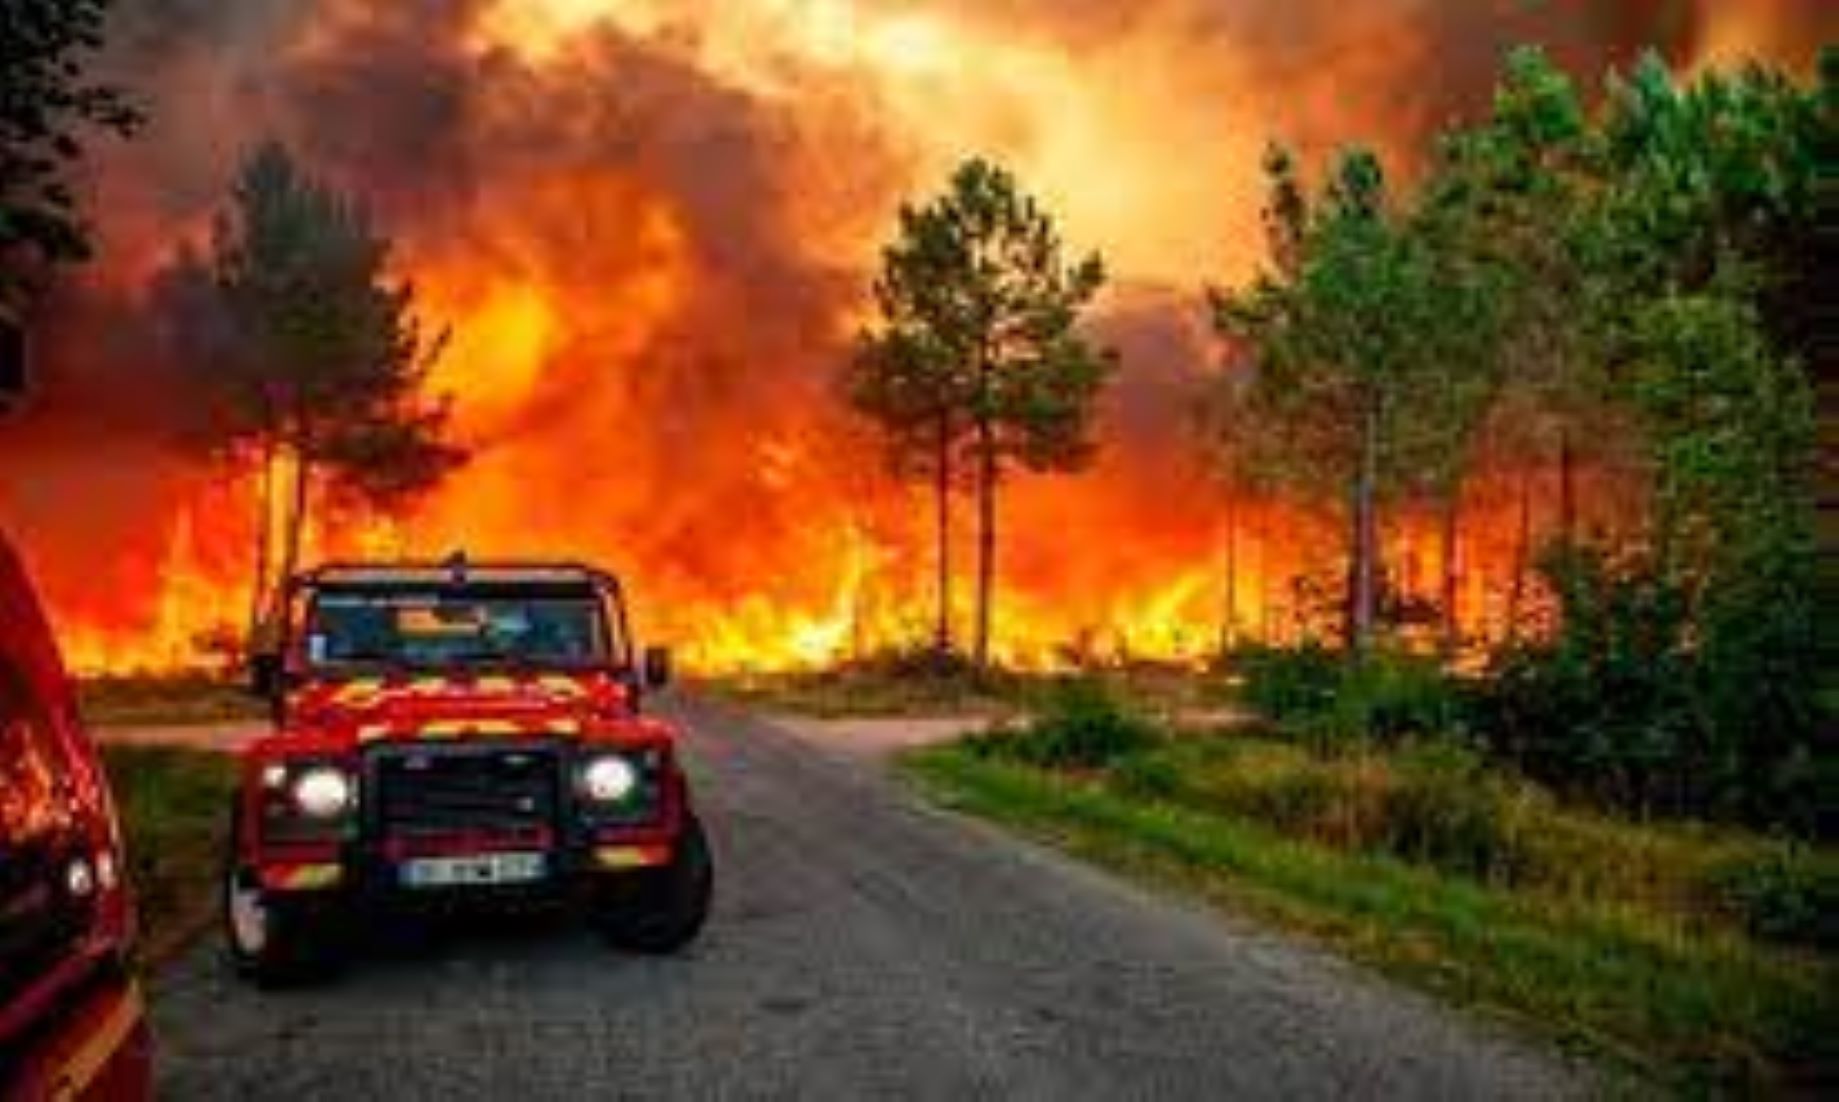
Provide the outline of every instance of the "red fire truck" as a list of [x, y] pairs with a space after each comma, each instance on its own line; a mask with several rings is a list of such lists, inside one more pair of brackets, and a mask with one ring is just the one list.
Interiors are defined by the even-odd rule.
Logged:
[[600, 570], [569, 563], [471, 563], [458, 557], [444, 563], [327, 565], [290, 584], [278, 649], [254, 661], [257, 688], [274, 702], [277, 730], [246, 750], [222, 897], [229, 948], [244, 974], [262, 983], [311, 977], [335, 962], [354, 917], [505, 902], [575, 903], [614, 945], [645, 952], [670, 952], [695, 938], [709, 909], [713, 864], [679, 759], [675, 730], [640, 707], [643, 695], [668, 679], [668, 652], [634, 648], [618, 580]]
[[144, 1099], [150, 1095], [148, 1031], [132, 959], [134, 925], [118, 830], [102, 766], [77, 716], [74, 693], [37, 602], [14, 553], [0, 538], [0, 1098]]

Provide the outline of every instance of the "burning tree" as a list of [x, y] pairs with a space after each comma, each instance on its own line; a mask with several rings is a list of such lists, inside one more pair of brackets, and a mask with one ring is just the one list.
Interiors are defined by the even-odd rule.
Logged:
[[[268, 143], [248, 157], [235, 184], [232, 210], [219, 221], [210, 260], [184, 253], [162, 279], [159, 298], [181, 344], [179, 360], [202, 375], [200, 389], [207, 397], [201, 426], [216, 449], [253, 462], [261, 487], [250, 626], [257, 627], [275, 587], [297, 569], [306, 524], [317, 494], [377, 508], [396, 508], [434, 486], [464, 460], [464, 454], [444, 440], [448, 403], [424, 396], [425, 377], [444, 346], [445, 334], [429, 337], [415, 316], [413, 287], [388, 281], [390, 242], [377, 232], [362, 206], [306, 174], [283, 147]], [[273, 539], [280, 532], [279, 563]]]
[[896, 473], [930, 478], [935, 501], [939, 574], [937, 642], [950, 647], [950, 499], [956, 471], [971, 471], [978, 507], [978, 566], [974, 655], [980, 666], [989, 662], [994, 583], [998, 490], [1005, 472], [1015, 464], [1036, 472], [1078, 470], [1094, 453], [1089, 431], [1096, 399], [1115, 366], [1111, 352], [1093, 347], [1076, 330], [1076, 322], [1104, 281], [1103, 263], [1096, 253], [1068, 263], [1052, 219], [1000, 166], [975, 158], [956, 170], [947, 193], [926, 206], [902, 206], [899, 238], [886, 249], [875, 291], [882, 323], [864, 336], [848, 382], [852, 403], [886, 431]]
[[19, 305], [45, 264], [87, 259], [88, 237], [67, 178], [71, 166], [83, 154], [78, 134], [91, 126], [126, 134], [139, 119], [118, 89], [84, 79], [81, 58], [102, 46], [108, 0], [10, 0], [0, 11], [0, 304]]

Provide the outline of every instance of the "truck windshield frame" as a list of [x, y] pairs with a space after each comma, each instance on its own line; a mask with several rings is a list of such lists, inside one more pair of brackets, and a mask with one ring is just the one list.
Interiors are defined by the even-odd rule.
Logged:
[[593, 584], [463, 583], [440, 585], [421, 581], [400, 583], [326, 584], [310, 586], [301, 594], [293, 639], [295, 667], [313, 678], [399, 669], [464, 671], [630, 669], [631, 651], [622, 613], [608, 593]]

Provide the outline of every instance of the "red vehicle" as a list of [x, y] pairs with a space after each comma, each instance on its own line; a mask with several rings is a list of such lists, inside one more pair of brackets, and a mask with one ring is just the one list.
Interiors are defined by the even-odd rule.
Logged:
[[102, 766], [78, 718], [74, 691], [35, 597], [14, 554], [0, 537], [0, 1098], [145, 1099], [151, 1094], [148, 1031], [133, 964], [134, 922], [116, 821]]
[[678, 759], [675, 731], [641, 710], [643, 698], [669, 679], [668, 652], [654, 647], [638, 662], [619, 585], [612, 576], [578, 564], [472, 564], [458, 557], [440, 565], [327, 566], [296, 578], [288, 591], [278, 649], [253, 661], [257, 690], [274, 702], [276, 730], [247, 749], [235, 806], [223, 896], [227, 942], [240, 971], [261, 983], [309, 977], [336, 962], [358, 915], [532, 899], [573, 903], [615, 944], [646, 952], [672, 952], [695, 937], [707, 916], [713, 879], [711, 855]]

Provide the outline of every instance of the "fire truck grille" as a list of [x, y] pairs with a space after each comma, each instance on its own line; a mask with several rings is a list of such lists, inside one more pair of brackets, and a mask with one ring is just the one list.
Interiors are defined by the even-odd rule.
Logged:
[[407, 748], [380, 753], [373, 762], [376, 826], [382, 836], [423, 836], [469, 832], [523, 834], [555, 825], [560, 803], [558, 760], [552, 748], [453, 747], [449, 748]]

